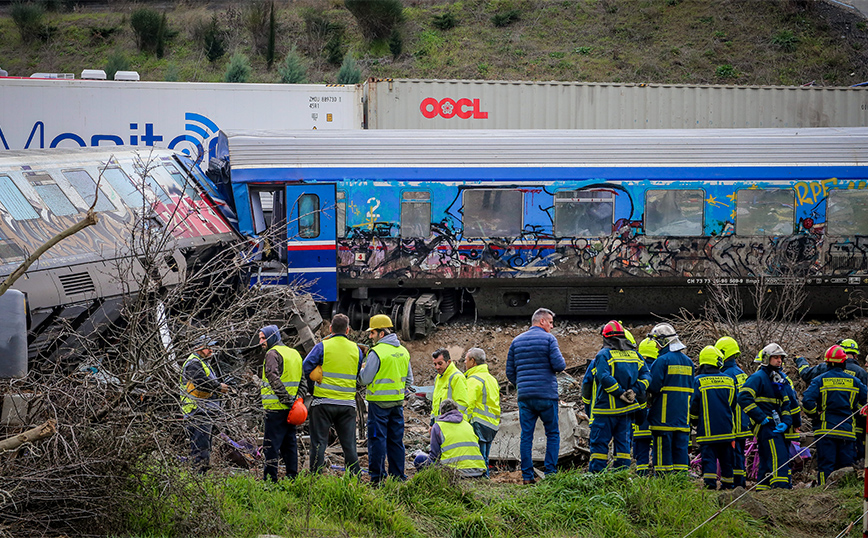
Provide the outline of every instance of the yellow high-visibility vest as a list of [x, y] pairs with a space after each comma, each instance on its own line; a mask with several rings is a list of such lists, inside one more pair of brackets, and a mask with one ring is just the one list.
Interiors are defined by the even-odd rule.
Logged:
[[337, 336], [323, 340], [323, 378], [321, 382], [315, 384], [313, 396], [339, 400], [353, 400], [355, 396], [359, 359], [359, 349], [357, 345], [345, 337]]
[[403, 401], [409, 367], [410, 359], [409, 352], [402, 346], [396, 347], [392, 345], [379, 343], [370, 350], [377, 354], [380, 365], [372, 383], [368, 385], [366, 393], [366, 401]]
[[[297, 394], [302, 374], [302, 359], [299, 353], [294, 349], [284, 345], [277, 345], [272, 347], [269, 351], [273, 350], [278, 352], [282, 359], [283, 363], [281, 378], [281, 382], [289, 394], [293, 396]], [[261, 397], [263, 408], [267, 410], [283, 410], [288, 409], [288, 406], [280, 402], [279, 398], [274, 392], [265, 374], [265, 363], [263, 363], [263, 369], [261, 381]]]

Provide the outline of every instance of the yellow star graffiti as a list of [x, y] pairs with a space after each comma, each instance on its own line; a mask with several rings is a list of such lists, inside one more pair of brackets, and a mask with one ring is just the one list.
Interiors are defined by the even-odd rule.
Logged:
[[727, 198], [729, 198], [732, 203], [735, 203], [737, 200], [737, 194], [735, 191], [734, 193], [727, 195], [726, 194]]
[[710, 205], [714, 207], [726, 207], [729, 205], [724, 202], [716, 200], [714, 196], [710, 195], [705, 201]]
[[360, 210], [358, 206], [352, 201], [351, 201], [348, 206], [353, 215], [358, 216], [360, 215]]

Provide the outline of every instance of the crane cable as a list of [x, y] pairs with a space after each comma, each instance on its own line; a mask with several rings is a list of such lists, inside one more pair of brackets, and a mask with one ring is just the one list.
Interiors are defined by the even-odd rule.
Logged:
[[[763, 479], [759, 479], [751, 488], [747, 489], [741, 494], [689, 532], [682, 538], [687, 538], [693, 534], [708, 523], [715, 519], [721, 514], [758, 486]], [[792, 461], [801, 456], [803, 451], [812, 447], [820, 440], [845, 423], [860, 413], [863, 409], [868, 408], [868, 404], [853, 413], [830, 429], [830, 431], [818, 437], [808, 446], [801, 449], [796, 455], [792, 457], [773, 471], [773, 474], [786, 466]]]

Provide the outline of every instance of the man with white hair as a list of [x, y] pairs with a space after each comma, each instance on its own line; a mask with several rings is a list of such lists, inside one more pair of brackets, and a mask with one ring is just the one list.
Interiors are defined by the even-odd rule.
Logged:
[[489, 456], [490, 448], [499, 428], [501, 409], [500, 403], [499, 384], [489, 371], [484, 350], [475, 346], [466, 352], [464, 361], [466, 369], [468, 404], [465, 414], [479, 440], [479, 447], [485, 462], [485, 471], [484, 476], [489, 477]]

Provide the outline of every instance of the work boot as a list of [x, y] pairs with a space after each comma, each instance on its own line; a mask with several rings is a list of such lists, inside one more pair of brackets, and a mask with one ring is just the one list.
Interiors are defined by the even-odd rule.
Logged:
[[534, 485], [535, 483], [535, 479], [531, 479], [529, 480], [523, 479], [522, 484], [525, 485]]

